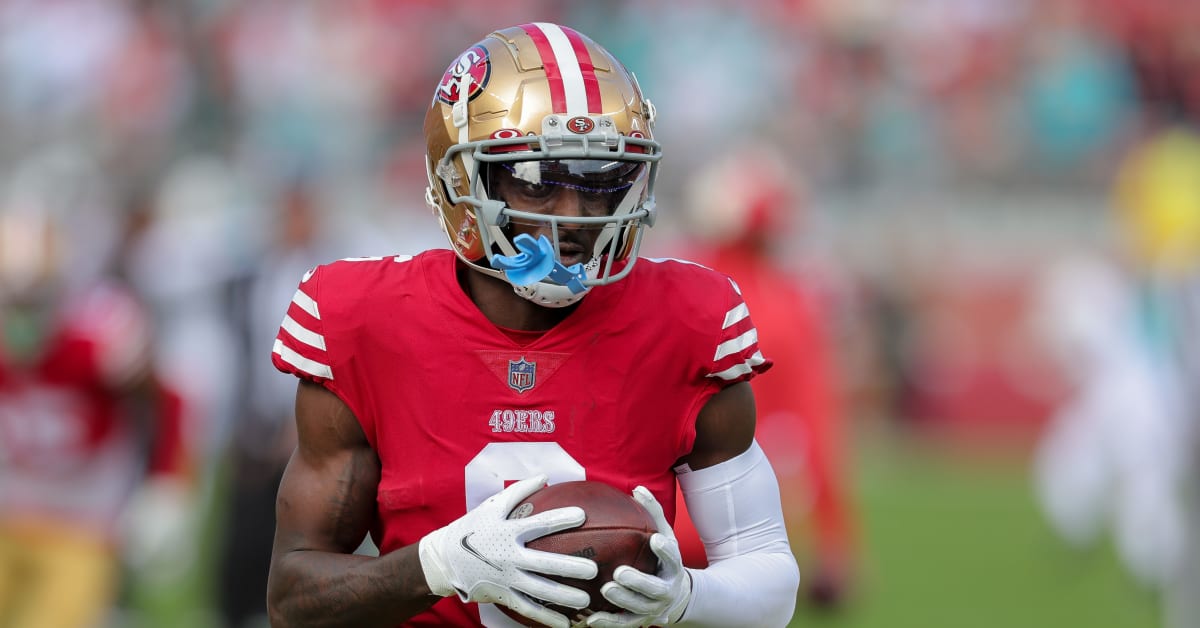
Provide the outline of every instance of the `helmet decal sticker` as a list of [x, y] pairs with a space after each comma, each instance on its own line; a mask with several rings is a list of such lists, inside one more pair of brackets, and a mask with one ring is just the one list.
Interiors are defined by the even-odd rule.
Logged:
[[590, 118], [583, 116], [577, 116], [568, 120], [566, 127], [572, 132], [578, 134], [586, 134], [591, 132], [595, 127], [594, 121]]
[[[646, 139], [646, 135], [644, 132], [637, 130], [633, 130], [629, 132], [628, 137], [639, 139]], [[645, 153], [646, 149], [641, 146], [631, 145], [626, 148], [627, 152], [640, 153]]]
[[436, 98], [444, 103], [454, 105], [459, 99], [459, 84], [462, 77], [469, 73], [472, 79], [468, 100], [473, 99], [481, 93], [489, 80], [491, 65], [487, 50], [482, 45], [475, 45], [463, 53], [449, 66], [441, 80], [436, 91]]
[[[488, 152], [495, 153], [507, 153], [509, 152], [531, 150], [530, 144], [524, 143], [517, 143], [509, 145], [495, 146], [488, 149]], [[490, 139], [511, 139], [525, 136], [520, 129], [505, 128], [494, 131], [490, 136]], [[530, 137], [535, 134], [529, 133]]]

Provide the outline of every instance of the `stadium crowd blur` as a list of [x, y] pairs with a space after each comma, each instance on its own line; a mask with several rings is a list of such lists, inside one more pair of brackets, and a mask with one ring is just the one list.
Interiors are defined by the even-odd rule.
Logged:
[[[211, 538], [179, 538], [212, 547], [211, 607], [199, 625], [254, 625], [263, 599], [275, 484], [290, 447], [291, 381], [270, 368], [270, 344], [290, 292], [305, 268], [333, 258], [406, 252], [446, 245], [422, 199], [425, 180], [421, 118], [446, 61], [496, 27], [536, 19], [574, 25], [628, 62], [660, 113], [656, 133], [668, 154], [658, 193], [663, 216], [645, 244], [652, 255], [671, 255], [691, 247], [696, 229], [681, 207], [697, 173], [731, 147], [759, 141], [784, 161], [799, 194], [774, 259], [810, 291], [833, 332], [841, 402], [853, 430], [874, 426], [1028, 447], [1073, 395], [1078, 375], [1054, 360], [1052, 346], [1027, 324], [1047, 275], [1063, 260], [1082, 256], [1115, 262], [1125, 278], [1160, 277], [1168, 248], [1172, 278], [1193, 275], [1200, 248], [1200, 219], [1175, 206], [1195, 190], [1144, 191], [1164, 178], [1144, 168], [1178, 173], [1179, 188], [1200, 185], [1195, 131], [1200, 120], [1200, 4], [1165, 0], [913, 0], [905, 2], [814, 0], [621, 2], [356, 0], [296, 1], [0, 0], [0, 189], [42, 161], [76, 162], [52, 187], [87, 191], [69, 211], [107, 219], [72, 245], [90, 252], [65, 273], [123, 275], [154, 315], [157, 367], [173, 377], [189, 409], [187, 431], [197, 470], [194, 518], [213, 520]], [[126, 591], [185, 576], [176, 562], [156, 574], [130, 572]], [[1147, 219], [1138, 212], [1161, 196], [1170, 207]], [[1194, 359], [1200, 348], [1181, 346], [1178, 334], [1165, 343]], [[1189, 421], [1179, 420], [1166, 438], [1177, 440]]]

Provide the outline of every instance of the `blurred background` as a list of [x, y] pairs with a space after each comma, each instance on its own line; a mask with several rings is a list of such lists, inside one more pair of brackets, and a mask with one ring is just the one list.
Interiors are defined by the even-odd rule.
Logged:
[[[296, 282], [311, 265], [343, 257], [409, 253], [446, 244], [425, 204], [422, 121], [434, 87], [450, 61], [493, 29], [533, 21], [558, 21], [592, 37], [631, 68], [659, 112], [655, 133], [666, 149], [657, 195], [663, 212], [642, 254], [695, 257], [759, 286], [749, 305], [778, 325], [762, 342], [780, 363], [804, 365], [760, 379], [804, 378], [810, 405], [761, 421], [787, 498], [794, 546], [809, 577], [793, 625], [844, 627], [1199, 627], [1196, 400], [1200, 358], [1200, 3], [1165, 0], [765, 0], [758, 2], [307, 0], [0, 0], [0, 275], [7, 284], [0, 292], [0, 516], [10, 532], [53, 511], [63, 528], [98, 529], [101, 567], [84, 594], [31, 599], [22, 590], [40, 571], [19, 534], [0, 541], [0, 628], [25, 628], [21, 608], [93, 599], [103, 626], [261, 627], [275, 485], [290, 448], [293, 381], [270, 366], [270, 346]], [[82, 514], [30, 506], [58, 489], [22, 483], [22, 458], [63, 458], [62, 430], [32, 425], [12, 387], [64, 319], [56, 297], [119, 284], [129, 299], [93, 344], [114, 355], [142, 341], [139, 381], [153, 381], [151, 401], [175, 422], [142, 421], [129, 438], [144, 467], [125, 475], [120, 512]], [[76, 573], [78, 553], [61, 562]]]

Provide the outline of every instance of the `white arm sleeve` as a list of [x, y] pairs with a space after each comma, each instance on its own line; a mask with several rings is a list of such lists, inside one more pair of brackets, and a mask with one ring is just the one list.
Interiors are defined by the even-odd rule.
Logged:
[[790, 547], [783, 517], [778, 483], [768, 460], [755, 440], [745, 452], [725, 462], [697, 471], [680, 470], [679, 481], [687, 508], [707, 552], [710, 567], [700, 570], [690, 569], [693, 595], [678, 625], [689, 626], [727, 627], [731, 626], [782, 627], [788, 624], [794, 611], [799, 580], [798, 566]]

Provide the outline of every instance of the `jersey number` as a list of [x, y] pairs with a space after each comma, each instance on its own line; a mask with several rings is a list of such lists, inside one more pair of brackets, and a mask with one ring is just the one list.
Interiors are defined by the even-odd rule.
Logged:
[[470, 510], [515, 481], [542, 473], [547, 475], [549, 484], [586, 479], [585, 469], [555, 442], [503, 442], [487, 444], [465, 467], [466, 508]]

